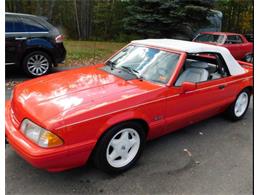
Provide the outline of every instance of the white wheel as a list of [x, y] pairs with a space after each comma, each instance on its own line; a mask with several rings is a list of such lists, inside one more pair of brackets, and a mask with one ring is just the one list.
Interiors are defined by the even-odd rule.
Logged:
[[106, 153], [107, 162], [113, 167], [118, 168], [124, 167], [128, 164], [134, 159], [138, 152], [140, 147], [140, 137], [138, 133], [135, 129], [129, 128], [125, 128], [120, 131], [115, 135], [113, 137], [110, 141], [107, 148]]
[[239, 117], [243, 115], [247, 109], [248, 104], [249, 100], [249, 98], [248, 93], [244, 92], [242, 92], [238, 97], [235, 104], [234, 108], [234, 112], [237, 118], [238, 117]]
[[92, 158], [96, 167], [108, 173], [113, 174], [117, 174], [125, 171], [129, 169], [134, 166], [137, 161], [140, 157], [144, 147], [145, 143], [146, 136], [144, 127], [140, 123], [133, 121], [127, 121], [116, 125], [113, 127], [107, 130], [105, 134], [101, 136], [94, 150]]
[[230, 120], [235, 121], [239, 120], [243, 118], [248, 108], [250, 101], [250, 97], [251, 93], [249, 89], [250, 88], [244, 88], [237, 96], [237, 97], [234, 102], [230, 105], [226, 111], [226, 115]]

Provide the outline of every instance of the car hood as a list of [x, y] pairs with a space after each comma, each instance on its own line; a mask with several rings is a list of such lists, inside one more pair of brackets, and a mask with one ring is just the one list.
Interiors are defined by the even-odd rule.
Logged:
[[117, 101], [124, 98], [135, 96], [148, 90], [147, 88], [143, 88], [137, 85], [136, 82], [131, 81], [127, 81], [107, 73], [99, 69], [99, 66], [95, 66], [91, 67], [86, 67], [54, 74], [24, 82], [16, 86], [13, 96], [12, 105], [13, 112], [16, 114], [16, 118], [21, 122], [25, 118], [29, 118], [41, 124], [44, 121], [48, 121], [47, 123], [55, 122], [51, 119], [58, 121], [57, 116], [61, 119], [66, 115], [66, 111], [70, 110], [76, 107], [89, 108], [99, 107], [105, 103]]

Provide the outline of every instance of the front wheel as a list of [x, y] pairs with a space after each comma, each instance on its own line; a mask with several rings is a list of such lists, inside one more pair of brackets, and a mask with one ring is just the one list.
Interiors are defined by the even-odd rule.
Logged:
[[246, 112], [248, 108], [250, 101], [250, 93], [248, 89], [245, 89], [241, 91], [234, 102], [233, 102], [229, 108], [228, 107], [227, 114], [228, 118], [234, 121], [236, 121], [242, 119]]
[[41, 76], [48, 73], [52, 65], [52, 63], [50, 57], [44, 52], [40, 51], [37, 51], [30, 53], [26, 56], [25, 57], [23, 61], [23, 68], [26, 74], [31, 77], [36, 77]]
[[127, 122], [118, 125], [110, 129], [99, 141], [94, 152], [94, 164], [100, 169], [106, 172], [114, 174], [116, 173], [120, 173], [129, 169], [134, 165], [140, 156], [144, 146], [145, 140], [145, 134], [142, 126], [137, 123], [133, 122]]

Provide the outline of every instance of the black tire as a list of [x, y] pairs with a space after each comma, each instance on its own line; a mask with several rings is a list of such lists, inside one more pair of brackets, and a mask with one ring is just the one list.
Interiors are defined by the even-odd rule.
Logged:
[[[145, 143], [145, 132], [142, 126], [139, 124], [135, 122], [125, 122], [117, 125], [108, 130], [100, 139], [97, 144], [94, 151], [93, 158], [94, 165], [99, 169], [100, 169], [105, 172], [111, 174], [118, 174], [123, 172], [133, 167], [139, 158], [143, 150]], [[114, 167], [110, 164], [109, 163], [107, 157], [107, 150], [109, 150], [108, 146], [111, 147], [109, 145], [112, 138], [123, 130], [129, 128], [130, 128], [135, 130], [138, 134], [140, 138], [140, 144], [138, 150], [138, 151], [132, 160], [127, 164], [121, 167]], [[132, 149], [130, 148], [128, 152]]]
[[[250, 103], [250, 95], [251, 95], [249, 90], [247, 89], [242, 90], [237, 96], [236, 99], [229, 107], [226, 111], [226, 114], [227, 118], [233, 121], [237, 121], [243, 118], [246, 113], [248, 109], [248, 107]], [[248, 98], [247, 104], [245, 109], [243, 113], [241, 115], [237, 115], [235, 112], [235, 109], [236, 103], [241, 94], [244, 94], [242, 93], [246, 93]]]
[[[23, 60], [22, 65], [24, 72], [30, 77], [38, 77], [47, 74], [50, 70], [52, 66], [52, 62], [50, 57], [47, 53], [40, 51], [35, 51], [26, 55]], [[39, 63], [37, 65], [37, 59], [39, 59]], [[39, 69], [36, 71], [37, 67]], [[33, 70], [35, 70], [35, 74], [34, 72]], [[33, 63], [34, 62], [36, 63]]]

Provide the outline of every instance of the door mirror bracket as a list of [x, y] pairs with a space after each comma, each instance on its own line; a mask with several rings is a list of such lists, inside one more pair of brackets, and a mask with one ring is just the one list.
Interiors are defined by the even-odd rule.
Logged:
[[195, 90], [197, 88], [197, 84], [192, 82], [183, 82], [181, 86], [182, 90], [182, 93], [186, 93], [186, 92]]

